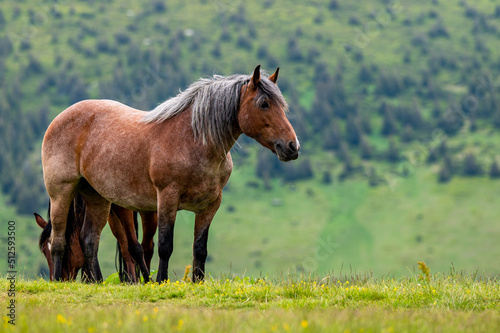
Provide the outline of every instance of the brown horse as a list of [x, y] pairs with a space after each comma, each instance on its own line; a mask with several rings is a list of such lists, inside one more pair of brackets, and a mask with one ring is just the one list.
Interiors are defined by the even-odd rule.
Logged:
[[[150, 264], [154, 247], [153, 238], [156, 231], [156, 215], [153, 213], [145, 213], [141, 214], [143, 225], [143, 240], [142, 244], [138, 244], [136, 234], [136, 220], [134, 217], [133, 212], [112, 204], [108, 219], [111, 231], [118, 241], [121, 256], [125, 266], [125, 271], [120, 270], [120, 280], [126, 282], [131, 282], [136, 283], [138, 280], [135, 263], [137, 262], [140, 268], [142, 264], [142, 270], [143, 274], [149, 274]], [[80, 243], [81, 231], [83, 224], [86, 208], [86, 204], [81, 196], [77, 195], [74, 199], [69, 211], [67, 226], [65, 234], [66, 242], [66, 248], [63, 263], [63, 271], [62, 280], [73, 280], [77, 277], [78, 272], [84, 265], [84, 259], [82, 249]], [[52, 281], [54, 277], [54, 268], [50, 253], [51, 245], [50, 239], [51, 225], [51, 221], [47, 222], [38, 214], [34, 213], [36, 222], [43, 230], [40, 236], [39, 246], [48, 263], [50, 280]], [[84, 279], [85, 274], [81, 274]]]
[[173, 233], [177, 210], [188, 210], [195, 213], [193, 256], [193, 282], [204, 278], [208, 233], [211, 222], [221, 203], [222, 191], [228, 180], [233, 166], [229, 151], [241, 134], [246, 134], [274, 152], [282, 162], [296, 159], [299, 155], [299, 143], [295, 133], [286, 116], [287, 104], [277, 86], [278, 70], [268, 78], [262, 76], [258, 65], [252, 75], [215, 76], [209, 79], [200, 79], [183, 92], [161, 104], [151, 112], [140, 111], [114, 101], [106, 100], [87, 100], [74, 104], [55, 118], [46, 131], [42, 147], [42, 159], [45, 183], [51, 202], [52, 233], [51, 254], [54, 264], [54, 279], [61, 280], [68, 211], [74, 196], [79, 192], [84, 196], [87, 207], [82, 233], [86, 235], [81, 245], [85, 259], [91, 269], [91, 279], [102, 280], [97, 258], [100, 233], [106, 222], [111, 203], [139, 212], [157, 212], [159, 238], [158, 251], [160, 259], [157, 282], [168, 280], [168, 262], [173, 250]]

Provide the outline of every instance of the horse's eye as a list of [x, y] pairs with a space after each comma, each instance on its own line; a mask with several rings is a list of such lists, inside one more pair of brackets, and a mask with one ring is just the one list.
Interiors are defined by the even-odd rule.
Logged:
[[263, 101], [261, 105], [260, 104], [260, 108], [264, 109], [268, 109], [270, 106], [269, 102], [267, 101]]

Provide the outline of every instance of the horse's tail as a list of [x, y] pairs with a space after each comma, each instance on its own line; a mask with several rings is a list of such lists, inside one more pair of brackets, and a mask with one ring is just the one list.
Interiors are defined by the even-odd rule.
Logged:
[[[136, 237], [138, 240], [139, 235], [138, 230], [138, 213], [134, 211], [133, 214], [134, 225]], [[140, 281], [140, 276], [141, 272], [140, 267], [136, 261], [135, 263], [135, 267], [136, 275]]]
[[[124, 260], [121, 252], [121, 248], [119, 242], [117, 241], [115, 257], [115, 269], [118, 271], [120, 282], [124, 282], [125, 278], [124, 273], [125, 275], [124, 268]], [[118, 268], [117, 266], [118, 264]]]

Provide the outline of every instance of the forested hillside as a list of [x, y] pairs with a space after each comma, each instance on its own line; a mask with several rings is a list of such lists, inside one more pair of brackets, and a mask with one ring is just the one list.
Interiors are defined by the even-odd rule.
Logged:
[[[268, 0], [261, 2], [227, 1], [154, 1], [145, 3], [129, 1], [20, 1], [2, 0], [0, 4], [0, 179], [2, 198], [20, 214], [29, 214], [46, 206], [47, 200], [43, 184], [39, 150], [44, 131], [54, 116], [73, 103], [86, 98], [114, 99], [144, 110], [151, 109], [200, 77], [216, 74], [250, 73], [258, 63], [270, 72], [281, 66], [279, 84], [290, 106], [290, 119], [301, 140], [303, 154], [297, 161], [285, 164], [244, 136], [234, 154], [236, 170], [227, 191], [237, 193], [229, 199], [233, 208], [221, 214], [235, 221], [245, 216], [238, 206], [247, 193], [267, 193], [274, 206], [293, 208], [300, 207], [322, 221], [315, 232], [329, 232], [333, 235], [343, 229], [337, 217], [348, 224], [364, 215], [369, 220], [369, 210], [356, 211], [356, 216], [342, 215], [343, 209], [362, 197], [372, 202], [374, 209], [385, 206], [373, 200], [376, 195], [392, 196], [400, 187], [412, 194], [401, 205], [410, 205], [411, 196], [427, 197], [426, 189], [433, 189], [454, 199], [458, 189], [481, 184], [493, 197], [500, 184], [500, 170], [497, 159], [500, 151], [500, 95], [498, 91], [500, 64], [500, 6], [493, 1], [393, 1], [385, 0], [343, 1], [296, 1]], [[293, 207], [285, 200], [272, 201], [274, 197], [284, 198], [280, 188], [290, 192], [302, 189], [304, 201]], [[330, 209], [332, 197], [341, 198], [346, 194], [347, 206], [334, 202], [339, 211], [315, 212], [313, 201]], [[489, 211], [486, 219], [493, 235], [499, 232], [495, 226], [494, 203], [485, 208], [478, 202], [474, 209]], [[428, 248], [421, 244], [426, 236], [417, 231], [409, 237], [429, 255]], [[401, 220], [379, 213], [389, 230]], [[414, 220], [426, 220], [425, 214], [415, 209]], [[354, 228], [348, 235], [363, 238]], [[328, 261], [318, 268], [328, 269]]]

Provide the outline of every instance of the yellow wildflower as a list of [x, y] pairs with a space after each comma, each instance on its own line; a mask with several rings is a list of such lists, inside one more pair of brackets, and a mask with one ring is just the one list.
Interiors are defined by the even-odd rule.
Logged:
[[63, 323], [63, 324], [67, 322], [66, 318], [64, 317], [60, 314], [58, 314], [57, 317], [57, 322], [59, 323]]

